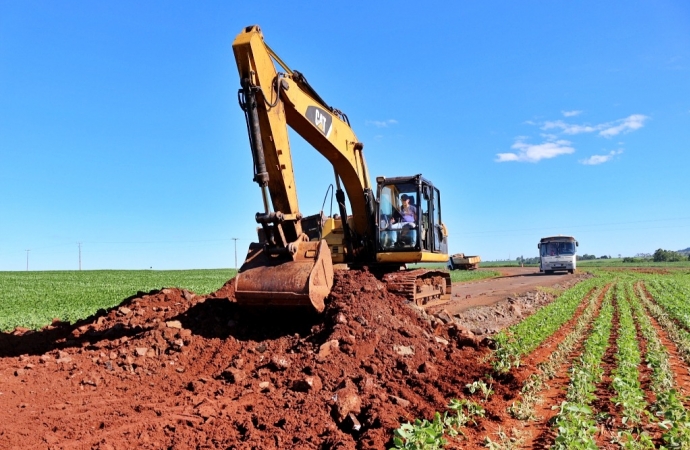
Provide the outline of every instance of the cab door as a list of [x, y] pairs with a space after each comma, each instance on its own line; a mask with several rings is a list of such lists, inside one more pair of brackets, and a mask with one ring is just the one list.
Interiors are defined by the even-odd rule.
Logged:
[[441, 202], [440, 191], [434, 187], [432, 191], [432, 196], [434, 224], [434, 247], [432, 251], [439, 253], [447, 253], [447, 238], [443, 224], [441, 214]]
[[444, 233], [441, 217], [441, 211], [440, 190], [429, 184], [422, 185], [422, 200], [421, 204], [422, 208], [422, 235], [421, 244], [423, 250], [435, 253], [447, 253], [447, 237]]

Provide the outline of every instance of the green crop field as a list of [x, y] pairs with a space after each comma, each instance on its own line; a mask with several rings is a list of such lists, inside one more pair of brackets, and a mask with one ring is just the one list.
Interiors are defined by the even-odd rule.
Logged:
[[148, 270], [136, 271], [117, 271], [113, 270], [95, 271], [0, 272], [0, 331], [9, 331], [18, 326], [37, 330], [50, 323], [54, 318], [72, 322], [88, 317], [102, 308], [106, 309], [120, 304], [122, 300], [134, 295], [140, 291], [145, 292], [166, 287], [174, 287], [186, 289], [199, 294], [207, 294], [217, 290], [237, 272], [232, 269], [215, 269], [209, 270], [157, 271]]
[[[465, 270], [451, 270], [450, 273], [452, 283], [468, 282], [482, 279], [498, 277], [501, 274], [497, 271], [485, 270], [473, 270], [469, 271]], [[447, 264], [431, 263], [419, 263], [417, 264], [412, 264], [408, 265], [408, 268], [413, 269], [420, 268], [440, 270], [447, 270]], [[499, 267], [498, 265], [493, 267]]]
[[[480, 262], [480, 268], [489, 268], [510, 267], [519, 267], [523, 266], [521, 263], [515, 260], [506, 260], [502, 261], [484, 261]], [[540, 264], [524, 264], [524, 267], [538, 267]]]
[[[17, 327], [39, 329], [49, 324], [55, 318], [72, 323], [90, 316], [99, 310], [114, 307], [127, 298], [142, 292], [171, 287], [186, 289], [201, 295], [216, 291], [228, 280], [235, 276], [236, 271], [232, 269], [214, 269], [209, 270], [157, 271], [148, 270], [134, 271], [105, 270], [101, 271], [47, 271], [25, 272], [0, 272], [0, 331], [10, 331]], [[489, 271], [451, 271], [451, 282], [465, 282], [498, 276], [499, 272]]]
[[[624, 262], [624, 258], [613, 258], [609, 259], [577, 260], [577, 268], [637, 268], [641, 267], [660, 268], [690, 268], [690, 261], [666, 262], [656, 262], [650, 259], [637, 259], [633, 262]], [[514, 260], [507, 260], [503, 261], [482, 261], [479, 268], [519, 267], [520, 263]], [[524, 264], [524, 267], [539, 267], [539, 264]]]
[[642, 260], [642, 259], [632, 262], [624, 262], [622, 258], [614, 258], [610, 259], [580, 260], [577, 261], [577, 267], [587, 268], [585, 267], [610, 268], [642, 268], [646, 267], [651, 268], [690, 268], [690, 261], [664, 262], [656, 262], [650, 259]]
[[486, 270], [474, 270], [470, 271], [462, 270], [454, 270], [450, 272], [451, 280], [453, 283], [460, 282], [466, 282], [489, 278], [494, 278], [500, 276], [500, 273], [496, 271]]

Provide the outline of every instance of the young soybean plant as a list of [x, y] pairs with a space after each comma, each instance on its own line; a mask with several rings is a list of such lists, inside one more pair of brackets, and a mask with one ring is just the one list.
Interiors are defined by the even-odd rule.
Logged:
[[484, 439], [485, 446], [491, 450], [509, 450], [523, 448], [524, 443], [523, 432], [516, 428], [511, 428], [511, 435], [508, 435], [500, 426], [497, 432], [498, 440], [494, 441], [487, 437]]
[[492, 383], [488, 385], [482, 380], [478, 380], [466, 385], [469, 391], [469, 392], [473, 394], [477, 392], [481, 392], [484, 397], [484, 402], [488, 401], [489, 396], [493, 394]]
[[435, 413], [433, 421], [416, 419], [413, 424], [409, 423], [402, 424], [394, 433], [393, 441], [394, 445], [390, 450], [431, 450], [442, 449], [447, 444], [446, 435], [453, 437], [463, 433], [461, 428], [470, 422], [476, 425], [475, 417], [484, 417], [485, 411], [478, 403], [465, 399], [452, 399], [447, 407], [447, 411], [442, 415], [438, 412]]
[[390, 450], [431, 450], [442, 449], [448, 441], [444, 437], [444, 424], [440, 413], [436, 412], [433, 421], [415, 419], [414, 424], [406, 423], [401, 425], [401, 427], [395, 430], [393, 439], [394, 445]]
[[459, 400], [453, 398], [448, 406], [450, 414], [446, 413], [444, 416], [444, 421], [450, 429], [456, 431], [456, 433], [451, 432], [450, 435], [457, 435], [458, 428], [465, 426], [468, 422], [472, 422], [475, 426], [477, 423], [475, 417], [485, 417], [485, 410], [480, 405], [473, 401], [465, 399]]

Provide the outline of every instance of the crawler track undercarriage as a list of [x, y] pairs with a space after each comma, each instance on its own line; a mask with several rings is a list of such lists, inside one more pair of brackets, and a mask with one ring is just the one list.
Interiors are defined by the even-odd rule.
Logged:
[[402, 296], [414, 304], [424, 309], [446, 303], [451, 299], [451, 281], [449, 273], [437, 270], [417, 269], [405, 271], [393, 272], [385, 274], [382, 279], [386, 284], [388, 291]]

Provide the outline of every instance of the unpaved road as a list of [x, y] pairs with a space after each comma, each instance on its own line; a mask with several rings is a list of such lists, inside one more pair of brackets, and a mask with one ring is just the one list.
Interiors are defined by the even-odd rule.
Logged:
[[427, 309], [428, 313], [442, 317], [447, 321], [451, 320], [459, 326], [480, 337], [494, 334], [505, 328], [513, 325], [550, 302], [561, 292], [591, 275], [586, 273], [543, 275], [535, 268], [513, 268], [484, 269], [500, 271], [500, 277], [465, 283], [455, 283], [452, 287], [452, 294], [450, 302]]
[[538, 287], [547, 287], [562, 286], [568, 284], [577, 278], [578, 274], [561, 273], [550, 275], [541, 274], [536, 267], [507, 267], [503, 268], [482, 269], [487, 270], [498, 271], [503, 275], [499, 278], [493, 278], [467, 283], [457, 283], [452, 286], [452, 298], [451, 303], [443, 306], [451, 314], [459, 313], [474, 307], [483, 306], [489, 306], [507, 298], [520, 296], [528, 292], [538, 290]]

